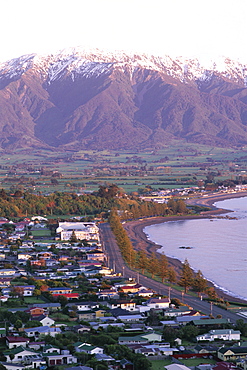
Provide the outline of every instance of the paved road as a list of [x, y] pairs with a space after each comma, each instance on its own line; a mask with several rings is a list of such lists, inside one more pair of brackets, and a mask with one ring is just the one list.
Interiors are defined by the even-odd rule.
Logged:
[[125, 278], [135, 278], [137, 282], [155, 291], [160, 294], [168, 296], [170, 295], [170, 298], [177, 298], [184, 303], [189, 305], [195, 310], [201, 311], [203, 313], [207, 315], [211, 314], [215, 317], [220, 314], [223, 318], [229, 319], [233, 324], [237, 320], [241, 318], [247, 322], [247, 319], [243, 319], [243, 318], [236, 314], [222, 309], [205, 301], [202, 301], [198, 298], [189, 296], [188, 294], [184, 294], [173, 289], [163, 284], [151, 279], [144, 276], [135, 271], [132, 271], [124, 262], [118, 247], [114, 236], [108, 223], [99, 224], [101, 239], [107, 258], [108, 267], [112, 269], [117, 273], [121, 273]]

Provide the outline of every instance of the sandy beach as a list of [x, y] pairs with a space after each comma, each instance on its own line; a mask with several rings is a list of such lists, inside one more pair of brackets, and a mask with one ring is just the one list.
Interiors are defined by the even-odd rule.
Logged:
[[[208, 218], [230, 211], [223, 209], [218, 209], [212, 205], [215, 204], [213, 203], [227, 199], [243, 197], [247, 196], [247, 192], [238, 192], [236, 193], [229, 193], [211, 194], [206, 197], [191, 198], [185, 201], [189, 205], [198, 205], [211, 208], [209, 209], [211, 210], [202, 212], [200, 215], [176, 216], [158, 217], [152, 217], [128, 222], [123, 225], [128, 234], [129, 237], [135, 250], [146, 250], [148, 254], [155, 253], [159, 259], [160, 255], [157, 251], [161, 246], [158, 245], [147, 239], [146, 235], [143, 231], [144, 228], [151, 225], [171, 221], [176, 221], [186, 219]], [[221, 290], [215, 287], [217, 294], [225, 300], [246, 303], [246, 301], [230, 296]], [[173, 266], [178, 274], [181, 269], [182, 264], [178, 259], [168, 258], [169, 264]], [[212, 286], [212, 285], [209, 281], [209, 285]]]

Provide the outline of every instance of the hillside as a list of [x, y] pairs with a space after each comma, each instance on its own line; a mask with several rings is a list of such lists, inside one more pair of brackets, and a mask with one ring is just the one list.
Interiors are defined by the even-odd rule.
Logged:
[[98, 51], [85, 51], [78, 49], [70, 49], [54, 55], [42, 56], [33, 54], [14, 59], [0, 65], [0, 149], [10, 151], [19, 148], [42, 148], [79, 150], [80, 149], [98, 149], [159, 148], [168, 144], [174, 139], [226, 147], [247, 145], [247, 91], [246, 86], [247, 66], [224, 58], [205, 67], [197, 60], [186, 60], [180, 57], [174, 60], [167, 56], [163, 58], [142, 55], [108, 54]]

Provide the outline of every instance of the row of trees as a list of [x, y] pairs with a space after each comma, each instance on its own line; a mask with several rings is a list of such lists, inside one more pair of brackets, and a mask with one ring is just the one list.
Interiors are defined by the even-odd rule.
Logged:
[[183, 263], [181, 271], [179, 274], [175, 271], [174, 267], [169, 265], [167, 257], [163, 254], [160, 255], [158, 259], [155, 253], [153, 253], [149, 256], [145, 250], [135, 251], [131, 242], [121, 222], [117, 212], [113, 210], [110, 215], [109, 222], [123, 257], [125, 261], [131, 268], [135, 268], [141, 271], [142, 274], [149, 273], [152, 278], [156, 277], [161, 279], [163, 283], [167, 281], [171, 283], [177, 283], [184, 288], [185, 294], [190, 287], [199, 294], [208, 290], [208, 286], [207, 281], [200, 270], [195, 274], [189, 264], [187, 258]]

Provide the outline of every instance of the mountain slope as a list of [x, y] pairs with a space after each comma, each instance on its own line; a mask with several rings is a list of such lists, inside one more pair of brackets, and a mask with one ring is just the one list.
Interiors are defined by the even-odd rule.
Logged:
[[0, 65], [0, 148], [9, 150], [17, 148], [49, 148], [74, 149], [91, 148], [105, 149], [160, 147], [169, 144], [171, 139], [186, 139], [187, 141], [220, 146], [241, 146], [247, 144], [247, 66], [227, 59], [222, 59], [205, 67], [197, 60], [189, 60], [154, 57], [144, 55], [108, 54], [99, 51], [89, 52], [78, 49], [73, 49], [54, 55], [44, 56], [30, 55], [15, 59]]

